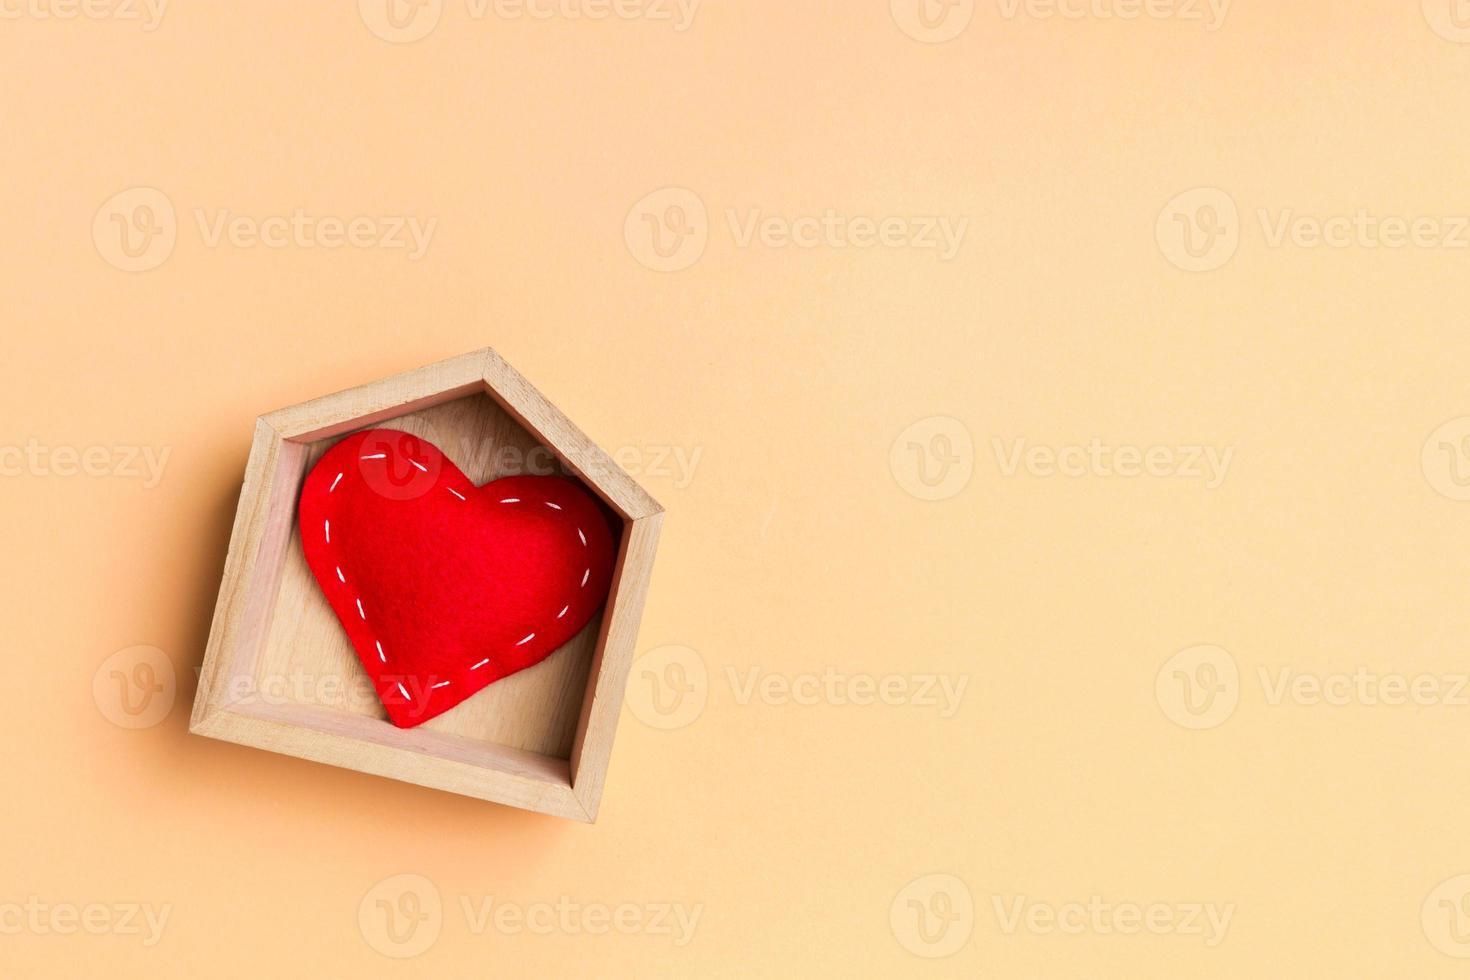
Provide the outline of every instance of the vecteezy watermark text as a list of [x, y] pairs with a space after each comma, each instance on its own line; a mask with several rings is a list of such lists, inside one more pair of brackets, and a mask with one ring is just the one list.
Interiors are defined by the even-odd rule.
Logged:
[[462, 895], [460, 902], [469, 932], [478, 936], [491, 931], [504, 935], [527, 933], [540, 936], [556, 934], [571, 935], [603, 935], [614, 932], [625, 935], [646, 935], [665, 938], [676, 948], [687, 946], [693, 939], [704, 908], [703, 904], [686, 905], [680, 902], [624, 903], [579, 902], [564, 895], [555, 900], [524, 903], [503, 901], [487, 895], [474, 900]]
[[23, 902], [0, 902], [0, 935], [70, 936], [80, 933], [95, 936], [109, 935], [142, 938], [142, 946], [149, 948], [156, 946], [161, 939], [173, 909], [173, 905], [131, 902], [103, 903], [47, 902], [32, 894]]
[[[1003, 21], [1130, 22], [1143, 20], [1176, 22], [1204, 26], [1205, 32], [1214, 33], [1223, 27], [1233, 0], [994, 0], [997, 11]], [[939, 44], [954, 40], [967, 30], [975, 16], [978, 0], [889, 0], [892, 17], [903, 32], [920, 43]]]
[[1085, 900], [1055, 903], [1035, 900], [1022, 895], [1012, 896], [992, 895], [991, 902], [996, 921], [1002, 933], [1012, 935], [1022, 932], [1035, 935], [1134, 935], [1199, 937], [1211, 949], [1224, 941], [1236, 908], [1235, 904], [1111, 901], [1095, 895]]
[[[690, 31], [703, 0], [464, 0], [464, 13], [470, 22], [481, 22], [493, 17], [500, 21], [571, 22], [639, 21], [656, 24], [670, 24], [675, 34]], [[397, 44], [409, 44], [426, 38], [437, 29], [443, 16], [446, 0], [358, 0], [359, 13], [366, 27], [381, 40]]]
[[[950, 262], [958, 255], [969, 229], [970, 219], [965, 215], [915, 214], [870, 214], [846, 212], [833, 208], [790, 214], [775, 213], [760, 207], [738, 208], [725, 208], [724, 219], [732, 242], [737, 249], [797, 250], [802, 251], [859, 249], [908, 250], [936, 254], [941, 262]], [[690, 268], [704, 255], [711, 236], [711, 217], [702, 197], [686, 187], [667, 187], [652, 192], [635, 203], [624, 219], [624, 238], [630, 253], [639, 263], [656, 272], [675, 272]]]
[[1350, 671], [1324, 672], [1299, 671], [1291, 666], [1272, 668], [1262, 665], [1257, 668], [1258, 680], [1267, 704], [1274, 707], [1289, 703], [1302, 706], [1429, 707], [1470, 707], [1470, 673], [1424, 673], [1412, 675], [1394, 672], [1380, 672], [1361, 665]]
[[[405, 253], [409, 262], [418, 262], [427, 254], [438, 227], [438, 218], [404, 214], [365, 214], [340, 215], [316, 213], [302, 207], [275, 214], [245, 215], [228, 208], [193, 207], [193, 222], [205, 248], [213, 250], [231, 249], [370, 250]], [[157, 187], [137, 186], [122, 191], [105, 201], [93, 217], [92, 236], [97, 251], [106, 262], [125, 272], [145, 272], [162, 266], [175, 251], [182, 224], [171, 198]]]
[[[1199, 940], [1209, 949], [1224, 943], [1236, 910], [1235, 903], [1114, 900], [1095, 894], [1084, 899], [1060, 901], [1038, 900], [1026, 895], [993, 893], [987, 896], [994, 927], [1000, 936], [1011, 937], [1020, 934], [1043, 937], [1110, 936], [1184, 937]], [[955, 874], [937, 873], [914, 879], [898, 891], [890, 905], [889, 918], [895, 939], [910, 953], [929, 960], [952, 956], [968, 945], [980, 921], [983, 904], [977, 902], [968, 884]]]
[[99, 21], [138, 22], [144, 32], [156, 31], [165, 16], [170, 0], [0, 0], [0, 20], [74, 21], [78, 20]]
[[508, 21], [522, 20], [549, 21], [558, 19], [572, 21], [638, 20], [670, 24], [677, 33], [687, 32], [692, 26], [703, 0], [465, 0], [468, 12], [473, 19], [482, 19], [489, 15]]
[[890, 674], [879, 677], [867, 674], [852, 674], [829, 667], [822, 672], [790, 675], [762, 671], [759, 667], [751, 667], [742, 673], [734, 667], [726, 667], [725, 672], [736, 702], [744, 707], [757, 700], [763, 705], [777, 707], [788, 705], [807, 707], [819, 705], [865, 707], [875, 705], [894, 707], [906, 706], [937, 709], [940, 718], [949, 719], [959, 711], [970, 678], [966, 675], [954, 676], [942, 674]]
[[[1296, 666], [1259, 664], [1253, 673], [1263, 704], [1269, 708], [1470, 708], [1470, 671], [1418, 672], [1381, 671], [1365, 665], [1339, 670], [1300, 669]], [[1200, 645], [1181, 650], [1166, 661], [1155, 678], [1156, 699], [1165, 716], [1182, 727], [1194, 730], [1215, 729], [1231, 718], [1248, 686], [1233, 654], [1217, 645]]]
[[[466, 932], [475, 937], [490, 935], [602, 935], [646, 936], [679, 948], [693, 941], [705, 907], [702, 903], [690, 904], [678, 901], [583, 901], [564, 894], [552, 900], [513, 901], [491, 895], [459, 895], [457, 904]], [[445, 926], [445, 903], [436, 884], [420, 874], [396, 874], [373, 885], [358, 904], [358, 925], [365, 942], [379, 954], [403, 960], [420, 955], [435, 945]]]
[[207, 248], [218, 248], [224, 244], [240, 249], [263, 247], [271, 249], [297, 248], [334, 250], [343, 248], [406, 251], [408, 261], [418, 261], [427, 253], [438, 225], [437, 216], [424, 220], [412, 215], [357, 216], [346, 218], [330, 215], [314, 215], [299, 207], [288, 214], [259, 217], [235, 214], [229, 209], [195, 208], [193, 214], [202, 239]]
[[32, 437], [23, 444], [0, 445], [0, 477], [71, 477], [141, 479], [144, 489], [152, 489], [160, 484], [173, 447], [125, 445], [49, 446]]
[[996, 0], [1002, 19], [1012, 21], [1023, 18], [1039, 20], [1104, 21], [1166, 20], [1202, 24], [1207, 32], [1217, 32], [1224, 24], [1234, 0]]
[[1234, 456], [1234, 447], [1217, 448], [1209, 445], [1155, 445], [1146, 447], [1131, 445], [1110, 445], [1095, 437], [1087, 443], [1056, 446], [1033, 444], [1022, 438], [1007, 441], [993, 437], [992, 448], [1001, 473], [1006, 477], [1014, 477], [1023, 469], [1032, 477], [1105, 478], [1170, 478], [1202, 481], [1206, 489], [1215, 490], [1224, 483]]
[[[1292, 207], [1269, 208], [1259, 206], [1254, 213], [1261, 241], [1268, 250], [1461, 251], [1470, 250], [1470, 214], [1398, 214], [1361, 207], [1339, 212], [1303, 213]], [[1161, 254], [1176, 267], [1192, 272], [1210, 272], [1226, 266], [1240, 249], [1248, 222], [1243, 220], [1238, 204], [1230, 193], [1217, 187], [1199, 187], [1180, 193], [1166, 204], [1157, 218], [1155, 232]]]
[[848, 215], [829, 208], [819, 214], [789, 216], [768, 213], [758, 207], [741, 212], [734, 208], [726, 210], [726, 221], [736, 246], [745, 250], [757, 244], [769, 249], [870, 249], [876, 247], [891, 250], [907, 249], [937, 252], [941, 261], [952, 261], [962, 246], [970, 224], [969, 217], [936, 215], [874, 217], [862, 215]]
[[1360, 208], [1349, 214], [1321, 216], [1299, 213], [1288, 207], [1275, 212], [1262, 208], [1257, 210], [1257, 217], [1268, 247], [1275, 249], [1291, 246], [1306, 249], [1322, 247], [1336, 249], [1435, 249], [1470, 250], [1470, 215], [1422, 215], [1418, 216], [1382, 215]]
[[[941, 719], [950, 719], [960, 711], [971, 677], [936, 673], [896, 673], [880, 675], [848, 671], [830, 666], [815, 672], [779, 673], [752, 666], [742, 669], [727, 665], [719, 675], [728, 685], [735, 704], [743, 708], [755, 705], [771, 708], [804, 708], [829, 707], [879, 710], [905, 708], [936, 712]], [[671, 730], [687, 727], [699, 718], [707, 706], [712, 685], [711, 674], [700, 653], [685, 646], [671, 645], [656, 648], [637, 658], [629, 677], [625, 705], [639, 720], [656, 729]]]
[[[630, 476], [669, 481], [673, 488], [681, 490], [690, 487], [703, 458], [705, 447], [662, 444], [620, 446], [611, 450], [607, 456], [618, 469]], [[497, 477], [509, 475], [570, 475], [571, 471], [547, 448], [538, 446], [524, 451], [514, 446], [502, 446], [497, 449], [492, 461]], [[594, 477], [613, 474], [601, 474], [594, 465], [587, 475]]]

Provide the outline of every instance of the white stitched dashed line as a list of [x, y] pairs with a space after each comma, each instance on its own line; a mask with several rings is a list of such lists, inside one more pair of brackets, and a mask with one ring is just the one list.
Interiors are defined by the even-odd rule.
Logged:
[[386, 663], [386, 656], [384, 652], [380, 641], [375, 641], [375, 646], [381, 662]]
[[562, 610], [558, 613], [556, 618], [559, 619], [563, 618], [569, 610], [569, 605], [562, 607]]
[[327, 543], [331, 543], [330, 530], [330, 520], [324, 520], [324, 527], [325, 539]]
[[345, 584], [345, 577], [340, 566], [336, 566], [336, 573], [341, 583]]
[[451, 682], [446, 680], [442, 682], [432, 685], [430, 689], [432, 690], [448, 686]]
[[406, 690], [401, 682], [397, 683], [397, 688], [403, 696], [405, 700], [411, 700], [408, 691]]
[[408, 460], [411, 464], [422, 472], [428, 473], [428, 468], [415, 460]]
[[500, 503], [505, 504], [512, 504], [520, 502], [520, 498], [508, 498], [500, 500]]
[[466, 497], [458, 492], [452, 488], [447, 488], [448, 492], [452, 494], [460, 500], [465, 502]]
[[579, 587], [585, 587], [587, 583], [590, 576], [590, 568], [585, 570]]
[[479, 669], [489, 663], [489, 658], [487, 658], [472, 666], [471, 670], [475, 670]]
[[344, 474], [339, 472], [334, 480], [329, 489], [329, 493], [334, 492], [337, 486], [343, 478]]
[[581, 528], [577, 528], [577, 532], [582, 545], [585, 547], [587, 546], [587, 540], [585, 535]]
[[546, 506], [552, 509], [559, 511], [563, 509], [557, 504], [553, 502], [545, 501]]
[[360, 598], [356, 598], [357, 609], [362, 619], [366, 622], [366, 617], [362, 602]]
[[363, 460], [368, 460], [387, 459], [387, 453], [380, 453], [378, 454], [365, 455], [360, 457]]
[[536, 634], [533, 632], [518, 642], [517, 641], [516, 646], [520, 646], [525, 644], [535, 638]]

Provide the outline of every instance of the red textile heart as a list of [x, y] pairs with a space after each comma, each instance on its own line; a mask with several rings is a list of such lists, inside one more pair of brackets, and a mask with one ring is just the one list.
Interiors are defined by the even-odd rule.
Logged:
[[378, 429], [351, 435], [329, 450], [306, 478], [297, 515], [307, 563], [344, 628], [394, 726], [409, 729], [443, 713], [498, 679], [537, 664], [577, 634], [603, 606], [610, 587], [615, 547], [609, 520], [599, 503], [581, 485], [562, 477], [512, 476], [477, 487], [432, 444], [401, 431]]

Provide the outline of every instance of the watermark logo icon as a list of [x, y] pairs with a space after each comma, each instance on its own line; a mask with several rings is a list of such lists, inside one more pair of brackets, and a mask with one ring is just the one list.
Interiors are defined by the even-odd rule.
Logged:
[[177, 241], [178, 226], [174, 207], [168, 196], [156, 188], [141, 186], [125, 190], [108, 199], [96, 213], [92, 228], [94, 244], [104, 260], [118, 269], [129, 272], [149, 271], [161, 265], [171, 256]]
[[358, 0], [360, 16], [370, 31], [382, 40], [398, 44], [412, 43], [422, 39], [434, 31], [442, 16], [443, 0]]
[[643, 655], [633, 665], [627, 688], [626, 701], [631, 711], [639, 720], [656, 729], [673, 730], [689, 726], [701, 716], [707, 704], [709, 689], [708, 669], [697, 651], [685, 646], [670, 645], [657, 648]]
[[1241, 230], [1238, 208], [1231, 195], [1217, 188], [1202, 187], [1190, 190], [1176, 196], [1160, 212], [1156, 226], [1156, 242], [1167, 260], [1180, 269], [1191, 272], [1206, 272], [1220, 269], [1232, 259], [1239, 247]]
[[1424, 15], [1432, 30], [1443, 39], [1458, 43], [1470, 43], [1470, 0], [1422, 0], [1422, 7]]
[[1435, 430], [1426, 441], [1421, 452], [1421, 467], [1426, 480], [1433, 489], [1449, 499], [1460, 501], [1470, 500], [1470, 415], [1448, 421]]
[[1156, 678], [1156, 699], [1163, 712], [1170, 720], [1187, 729], [1204, 730], [1218, 727], [1229, 719], [1237, 707], [1240, 696], [1240, 682], [1238, 666], [1232, 655], [1221, 647], [1210, 645], [1200, 645], [1177, 652], [1161, 667]]
[[914, 497], [928, 501], [938, 501], [952, 498], [965, 489], [973, 474], [975, 456], [972, 436], [963, 422], [947, 416], [932, 416], [913, 423], [896, 438], [890, 449], [890, 469], [899, 486]]
[[903, 948], [916, 956], [928, 959], [938, 959], [953, 955], [969, 942], [974, 929], [975, 915], [973, 897], [966, 883], [955, 875], [939, 873], [916, 878], [897, 893], [890, 907], [890, 925], [894, 936]]
[[1426, 937], [1434, 948], [1448, 956], [1461, 959], [1470, 958], [1470, 873], [1449, 878], [1434, 888], [1426, 898], [1421, 909], [1421, 924]]
[[646, 268], [660, 272], [676, 272], [692, 267], [703, 255], [708, 243], [710, 228], [707, 207], [698, 194], [686, 188], [667, 187], [647, 195], [634, 205], [626, 217], [624, 230], [627, 247], [635, 259]]
[[428, 950], [437, 940], [441, 932], [443, 919], [442, 902], [438, 889], [428, 878], [417, 874], [399, 874], [380, 881], [365, 894], [359, 906], [358, 921], [361, 934], [370, 947], [384, 956], [399, 959], [413, 958]]
[[426, 451], [424, 442], [416, 435], [395, 430], [376, 430], [363, 441], [358, 452], [358, 467], [364, 483], [375, 492], [387, 499], [401, 501], [417, 499], [430, 492], [436, 485], [443, 467], [443, 457], [439, 453]]
[[126, 729], [143, 729], [155, 726], [167, 717], [173, 706], [176, 693], [176, 677], [172, 662], [162, 650], [154, 646], [139, 645], [118, 651], [106, 659], [94, 673], [92, 686], [94, 701], [102, 715], [113, 724]]
[[890, 8], [893, 18], [900, 28], [911, 38], [922, 43], [937, 44], [951, 41], [963, 33], [971, 23], [975, 10], [975, 0], [890, 0]]

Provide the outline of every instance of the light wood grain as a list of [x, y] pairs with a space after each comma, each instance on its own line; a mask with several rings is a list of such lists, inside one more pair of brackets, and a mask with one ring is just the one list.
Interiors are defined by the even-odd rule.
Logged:
[[571, 790], [565, 761], [442, 735], [397, 729], [387, 722], [371, 722], [323, 709], [298, 706], [257, 706], [216, 713], [193, 731], [210, 737], [468, 796], [586, 822], [592, 819]]
[[295, 487], [299, 487], [306, 456], [306, 447], [284, 441], [262, 420], [257, 426], [235, 519], [215, 613], [190, 723], [199, 724], [205, 716], [224, 707], [241, 680], [249, 681], [256, 674], [265, 637], [271, 621], [284, 562], [294, 504]]
[[582, 702], [571, 760], [573, 787], [586, 812], [595, 816], [599, 809], [638, 631], [663, 518], [661, 512], [633, 522], [623, 541], [609, 602], [603, 621], [590, 673], [587, 690]]
[[265, 415], [262, 420], [285, 439], [301, 442], [311, 442], [342, 435], [437, 404], [453, 400], [484, 389], [487, 351], [477, 351], [362, 386], [325, 396]]
[[[660, 505], [494, 351], [483, 350], [266, 415], [258, 422], [190, 725], [195, 733], [572, 819], [596, 820], [662, 518]], [[499, 681], [438, 718], [410, 731], [393, 728], [365, 681], [367, 676], [306, 565], [295, 524], [296, 500], [308, 469], [338, 438], [371, 425], [399, 429], [435, 442], [477, 485], [554, 458], [566, 474], [579, 477], [624, 519], [619, 556], [608, 605], [578, 636], [535, 667]]]

